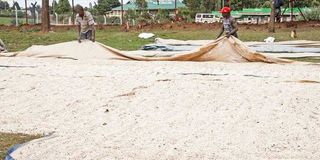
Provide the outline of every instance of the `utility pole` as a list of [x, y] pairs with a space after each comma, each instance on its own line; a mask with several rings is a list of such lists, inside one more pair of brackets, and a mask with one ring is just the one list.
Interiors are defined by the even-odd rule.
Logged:
[[27, 14], [28, 10], [28, 6], [27, 8], [28, 4], [27, 6], [27, 0], [25, 0], [25, 14], [26, 20], [26, 24], [28, 24], [28, 12]]
[[275, 6], [274, 5], [275, 1], [273, 0], [271, 0], [271, 9], [270, 18], [268, 30], [270, 33], [274, 33], [275, 31]]

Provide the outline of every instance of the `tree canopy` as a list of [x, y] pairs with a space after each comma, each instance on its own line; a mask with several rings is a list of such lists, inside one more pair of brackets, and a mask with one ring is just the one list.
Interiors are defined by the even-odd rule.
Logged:
[[72, 11], [71, 6], [68, 0], [59, 0], [57, 7], [56, 6], [55, 10], [58, 14], [62, 14], [67, 13]]
[[0, 0], [0, 9], [4, 9], [2, 10], [7, 9], [11, 8], [10, 7], [8, 2], [6, 1], [4, 1]]
[[106, 13], [107, 12], [113, 10], [111, 9], [119, 6], [120, 6], [120, 4], [118, 0], [98, 0], [97, 3], [97, 5], [95, 5], [95, 8], [98, 12], [98, 14], [102, 14], [101, 15]]

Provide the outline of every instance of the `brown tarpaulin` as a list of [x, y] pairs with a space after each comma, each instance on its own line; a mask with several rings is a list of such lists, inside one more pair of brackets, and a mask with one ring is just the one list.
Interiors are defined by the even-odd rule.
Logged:
[[222, 37], [199, 48], [195, 50], [188, 52], [184, 52], [181, 54], [173, 55], [169, 57], [147, 57], [134, 55], [128, 55], [123, 52], [113, 48], [100, 44], [103, 47], [109, 51], [121, 57], [133, 60], [146, 61], [211, 61], [234, 62], [255, 62], [278, 63], [282, 63], [290, 61], [277, 58], [265, 56], [250, 49], [238, 39], [234, 37], [226, 38], [228, 37]]
[[25, 51], [18, 53], [17, 57], [18, 56], [45, 58], [49, 57], [60, 58], [83, 59], [124, 59], [128, 60], [149, 61], [211, 61], [234, 62], [257, 62], [274, 63], [278, 63], [289, 62], [289, 61], [271, 57], [263, 55], [252, 50], [235, 37], [225, 38], [227, 37], [222, 37], [214, 41], [208, 43], [194, 50], [186, 52], [178, 52], [178, 53], [163, 57], [159, 56], [155, 57], [147, 57], [140, 55], [136, 55], [130, 54], [125, 51], [121, 51], [116, 49], [97, 42], [96, 44], [92, 43], [84, 43], [78, 44], [75, 42], [68, 42], [54, 45], [46, 46], [35, 46], [31, 47]]

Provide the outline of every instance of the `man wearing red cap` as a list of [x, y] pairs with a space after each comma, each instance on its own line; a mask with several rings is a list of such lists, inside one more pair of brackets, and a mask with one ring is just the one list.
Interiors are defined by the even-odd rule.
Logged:
[[236, 20], [232, 17], [230, 13], [231, 11], [232, 10], [228, 7], [223, 7], [220, 12], [222, 14], [223, 18], [223, 24], [221, 30], [221, 31], [218, 36], [217, 38], [221, 37], [224, 31], [226, 32], [226, 36], [229, 38], [231, 35], [238, 38], [237, 32], [238, 30], [238, 28]]

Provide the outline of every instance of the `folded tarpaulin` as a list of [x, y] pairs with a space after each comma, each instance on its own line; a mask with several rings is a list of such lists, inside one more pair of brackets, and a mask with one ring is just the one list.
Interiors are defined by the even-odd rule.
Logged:
[[44, 58], [49, 57], [60, 58], [83, 59], [123, 59], [127, 60], [148, 61], [210, 61], [233, 62], [258, 62], [275, 63], [288, 62], [288, 61], [263, 55], [254, 51], [249, 48], [241, 41], [234, 37], [226, 38], [228, 37], [222, 37], [217, 39], [195, 49], [190, 51], [186, 51], [176, 52], [171, 55], [166, 55], [165, 57], [161, 57], [161, 52], [160, 50], [158, 54], [153, 55], [160, 55], [160, 56], [151, 57], [147, 57], [137, 54], [134, 55], [129, 52], [121, 51], [97, 42], [96, 43], [88, 42], [81, 43], [73, 42], [69, 42], [46, 46], [33, 46], [29, 48], [25, 51], [18, 53], [17, 56], [33, 57]]

